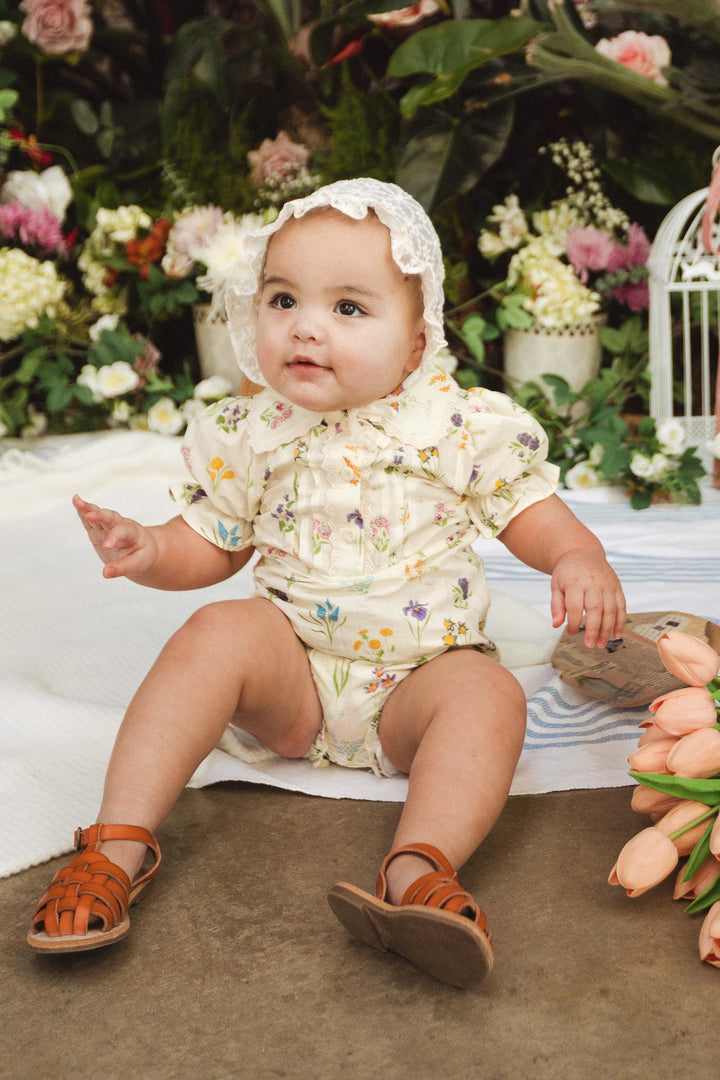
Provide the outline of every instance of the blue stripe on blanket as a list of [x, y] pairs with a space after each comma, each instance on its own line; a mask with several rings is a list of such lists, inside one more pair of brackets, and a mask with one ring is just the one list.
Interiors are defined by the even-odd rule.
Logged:
[[637, 726], [642, 719], [647, 716], [647, 708], [621, 709], [603, 702], [593, 700], [584, 705], [573, 704], [565, 700], [557, 686], [545, 686], [528, 701], [528, 723], [525, 742], [525, 750], [569, 747], [623, 741], [637, 742], [640, 733]]
[[[694, 584], [705, 582], [717, 583], [720, 570], [720, 561], [719, 557], [705, 558], [689, 558], [680, 554], [672, 558], [655, 559], [646, 554], [634, 556], [608, 549], [608, 559], [622, 581], [647, 581], [679, 582], [690, 581]], [[536, 580], [538, 572], [518, 561], [505, 558], [484, 557], [483, 561], [487, 580]]]

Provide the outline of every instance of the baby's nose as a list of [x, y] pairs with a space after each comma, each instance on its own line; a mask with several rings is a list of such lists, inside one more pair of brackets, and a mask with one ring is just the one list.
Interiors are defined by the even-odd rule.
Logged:
[[323, 330], [322, 319], [312, 312], [305, 311], [301, 312], [299, 311], [295, 320], [293, 328], [293, 335], [297, 340], [304, 341], [312, 340], [317, 341], [323, 337], [324, 332]]

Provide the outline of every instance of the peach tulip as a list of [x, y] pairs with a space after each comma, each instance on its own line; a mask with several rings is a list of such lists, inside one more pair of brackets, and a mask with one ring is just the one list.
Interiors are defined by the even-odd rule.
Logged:
[[669, 753], [680, 739], [667, 737], [663, 740], [658, 739], [638, 748], [628, 757], [628, 761], [633, 771], [649, 773], [667, 773], [666, 761]]
[[663, 880], [670, 874], [677, 864], [679, 855], [675, 844], [661, 831], [654, 825], [639, 832], [624, 845], [608, 878], [609, 884], [624, 886], [629, 897], [637, 897]]
[[[708, 819], [716, 810], [699, 801], [683, 800], [681, 804], [669, 811], [655, 823], [654, 828], [671, 838], [680, 855], [686, 855], [690, 853], [699, 839], [701, 839], [707, 829]], [[681, 830], [685, 830], [679, 835], [673, 836]], [[696, 825], [691, 824], [701, 818]]]
[[650, 703], [649, 708], [654, 715], [654, 723], [669, 735], [682, 736], [694, 730], [711, 726], [717, 721], [717, 712], [714, 700], [706, 687], [689, 686], [670, 692], [655, 699]]
[[641, 814], [657, 815], [661, 817], [683, 801], [678, 797], [660, 792], [641, 784], [634, 788], [631, 800], [631, 806], [634, 811]]
[[692, 731], [679, 740], [666, 756], [666, 767], [669, 773], [689, 778], [712, 778], [720, 772], [720, 732], [714, 727]]
[[684, 880], [685, 866], [678, 873], [672, 898], [691, 900], [695, 899], [708, 889], [720, 876], [720, 862], [712, 856], [706, 858], [697, 871], [686, 881]]
[[639, 726], [643, 729], [638, 742], [638, 747], [646, 746], [650, 743], [655, 742], [659, 740], [668, 738], [668, 733], [658, 726], [652, 719], [644, 720]]
[[720, 656], [707, 642], [693, 635], [672, 629], [663, 634], [656, 642], [661, 661], [670, 674], [692, 687], [703, 687], [715, 677], [720, 666]]
[[701, 928], [699, 938], [699, 952], [701, 960], [709, 963], [714, 966], [720, 967], [720, 900], [712, 905], [708, 911]]
[[720, 860], [720, 815], [716, 820], [713, 826], [710, 837], [710, 852], [716, 859]]

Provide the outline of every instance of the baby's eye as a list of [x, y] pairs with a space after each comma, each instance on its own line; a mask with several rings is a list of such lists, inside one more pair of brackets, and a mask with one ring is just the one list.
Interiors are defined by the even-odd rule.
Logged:
[[338, 313], [344, 316], [357, 317], [365, 314], [365, 311], [356, 303], [349, 301], [340, 301], [338, 304], [336, 309]]
[[270, 301], [270, 306], [283, 310], [291, 310], [295, 305], [295, 300], [290, 294], [284, 293], [279, 293], [272, 297]]

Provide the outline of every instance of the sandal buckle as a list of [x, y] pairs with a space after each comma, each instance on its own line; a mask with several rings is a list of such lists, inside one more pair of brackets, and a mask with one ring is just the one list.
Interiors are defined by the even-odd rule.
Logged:
[[78, 827], [75, 832], [74, 837], [74, 846], [76, 850], [80, 851], [84, 845], [83, 842], [83, 833], [84, 831], [82, 827]]

